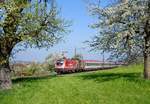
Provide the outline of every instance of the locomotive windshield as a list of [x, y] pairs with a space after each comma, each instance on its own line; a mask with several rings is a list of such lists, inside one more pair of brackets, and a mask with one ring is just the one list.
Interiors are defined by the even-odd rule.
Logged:
[[57, 66], [63, 65], [64, 61], [65, 60], [57, 60], [56, 65], [59, 65]]

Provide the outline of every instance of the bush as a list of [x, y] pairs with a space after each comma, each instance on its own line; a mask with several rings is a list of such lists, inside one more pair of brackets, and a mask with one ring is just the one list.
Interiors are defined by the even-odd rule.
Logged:
[[41, 67], [45, 68], [43, 69], [51, 72], [54, 72], [55, 68], [55, 67], [54, 63], [53, 65], [49, 63], [46, 62], [42, 64], [44, 65]]
[[12, 67], [13, 72], [12, 75], [13, 77], [26, 76], [37, 76], [48, 75], [53, 72], [54, 72], [55, 68], [54, 64], [51, 64], [47, 62], [40, 64], [42, 63], [37, 63], [33, 62], [29, 64], [24, 64], [16, 65], [14, 64], [15, 67]]

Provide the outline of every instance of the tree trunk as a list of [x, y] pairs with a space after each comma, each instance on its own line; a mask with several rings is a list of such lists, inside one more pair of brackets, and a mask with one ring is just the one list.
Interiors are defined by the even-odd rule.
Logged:
[[0, 68], [0, 90], [5, 90], [13, 88], [12, 87], [11, 74], [10, 76], [11, 72], [10, 67], [9, 68], [9, 63], [4, 64], [6, 65], [1, 65]]
[[150, 55], [145, 55], [144, 58], [144, 78], [146, 79], [150, 79]]
[[144, 36], [145, 40], [145, 44], [144, 55], [144, 78], [146, 79], [150, 79], [150, 32], [149, 27], [150, 29], [150, 23], [148, 19], [145, 26], [145, 30], [144, 28], [145, 32], [145, 38]]

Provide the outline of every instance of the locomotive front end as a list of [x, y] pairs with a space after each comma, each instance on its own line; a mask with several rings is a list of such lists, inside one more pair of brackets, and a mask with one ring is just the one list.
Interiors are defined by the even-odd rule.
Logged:
[[55, 64], [55, 72], [60, 73], [64, 71], [65, 64], [63, 59], [59, 59], [61, 60], [57, 60]]
[[59, 73], [57, 74], [65, 73], [69, 73], [77, 71], [79, 67], [79, 63], [78, 60], [70, 59], [60, 59], [62, 60], [57, 60], [55, 64], [55, 72]]

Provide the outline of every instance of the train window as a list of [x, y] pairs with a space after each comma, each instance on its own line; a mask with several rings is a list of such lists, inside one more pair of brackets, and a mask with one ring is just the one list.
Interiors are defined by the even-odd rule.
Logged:
[[86, 63], [86, 66], [97, 66], [101, 65], [101, 63]]
[[64, 61], [65, 60], [58, 60], [56, 63], [56, 65], [61, 66], [59, 65], [63, 65]]

